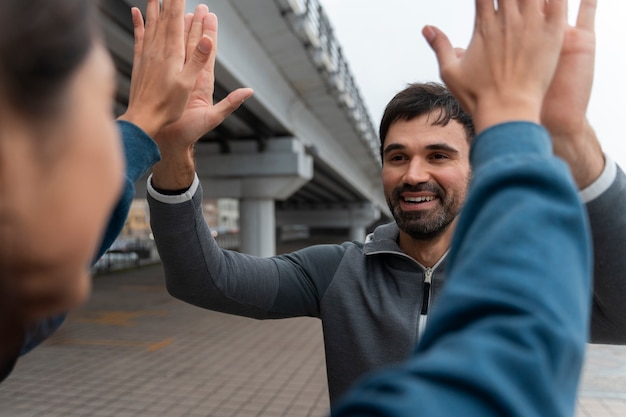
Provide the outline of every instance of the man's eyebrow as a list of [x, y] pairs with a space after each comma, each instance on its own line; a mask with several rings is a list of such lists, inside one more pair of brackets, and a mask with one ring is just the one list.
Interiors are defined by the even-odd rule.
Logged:
[[[457, 155], [461, 153], [457, 149], [446, 143], [440, 142], [442, 143], [436, 143], [425, 146], [425, 150], [444, 151], [450, 153], [457, 154]], [[405, 145], [398, 143], [390, 143], [383, 151], [383, 155], [386, 155], [391, 152], [397, 150], [402, 150], [407, 149]]]
[[457, 149], [446, 143], [434, 143], [436, 144], [431, 144], [426, 146], [425, 149], [430, 150], [439, 150], [449, 152], [449, 153], [460, 154], [460, 153]]
[[402, 144], [397, 143], [394, 143], [390, 144], [384, 148], [383, 153], [385, 155], [393, 151], [397, 150], [401, 150], [406, 149], [406, 146]]

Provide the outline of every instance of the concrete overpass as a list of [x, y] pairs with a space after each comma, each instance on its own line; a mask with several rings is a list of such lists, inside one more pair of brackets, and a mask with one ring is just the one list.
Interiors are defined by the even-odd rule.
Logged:
[[[275, 254], [275, 227], [291, 224], [300, 224], [316, 227], [349, 229], [349, 239], [362, 240], [367, 227], [387, 212], [380, 181], [379, 143], [376, 132], [327, 18], [317, 0], [212, 0], [207, 4], [219, 19], [219, 49], [217, 58], [215, 100], [222, 99], [229, 91], [242, 86], [252, 87], [256, 94], [222, 125], [206, 135], [196, 146], [197, 170], [207, 198], [231, 197], [240, 200], [240, 226], [243, 252], [264, 256]], [[122, 112], [127, 104], [131, 70], [133, 39], [129, 5], [139, 6], [144, 12], [146, 0], [104, 0], [101, 4], [105, 37], [118, 69], [118, 111]], [[137, 183], [139, 196], [145, 195], [145, 180]], [[199, 1], [187, 0], [187, 11], [193, 11]]]

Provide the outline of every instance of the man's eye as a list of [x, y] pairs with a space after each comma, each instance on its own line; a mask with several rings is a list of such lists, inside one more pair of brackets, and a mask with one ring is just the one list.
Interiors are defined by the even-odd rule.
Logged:
[[401, 161], [405, 159], [403, 155], [394, 155], [389, 158], [390, 161]]
[[447, 155], [443, 154], [434, 154], [430, 157], [433, 159], [438, 160], [449, 159]]

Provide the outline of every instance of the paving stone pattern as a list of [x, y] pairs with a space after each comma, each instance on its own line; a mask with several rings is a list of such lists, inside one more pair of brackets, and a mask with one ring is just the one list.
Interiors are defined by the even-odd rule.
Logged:
[[[307, 318], [270, 321], [251, 320], [203, 310], [175, 300], [166, 293], [160, 265], [95, 277], [93, 295], [88, 304], [70, 315], [61, 329], [43, 345], [21, 359], [11, 377], [0, 385], [0, 417], [257, 417], [322, 417], [329, 412], [321, 326], [317, 319]], [[626, 417], [626, 347], [594, 346], [589, 349], [576, 417]]]

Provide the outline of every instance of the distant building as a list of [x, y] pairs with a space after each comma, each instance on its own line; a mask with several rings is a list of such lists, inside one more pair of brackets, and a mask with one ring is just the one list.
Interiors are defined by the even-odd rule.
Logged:
[[239, 229], [239, 200], [235, 199], [225, 198], [221, 198], [217, 200], [217, 211], [219, 215], [217, 225], [219, 228], [230, 229]]
[[[239, 201], [235, 199], [208, 199], [203, 202], [203, 212], [206, 220], [220, 246], [229, 249], [237, 249], [239, 246]], [[150, 224], [149, 208], [146, 199], [135, 199], [132, 203], [129, 214], [122, 231], [111, 249], [116, 250], [123, 250], [137, 246], [141, 246], [152, 245], [153, 239]]]
[[127, 220], [120, 235], [121, 238], [149, 239], [151, 235], [151, 231], [149, 217], [149, 211], [147, 201], [144, 199], [135, 199], [132, 203]]
[[203, 210], [204, 216], [210, 228], [214, 228], [218, 226], [218, 207], [217, 200], [213, 199], [206, 199], [203, 203]]

